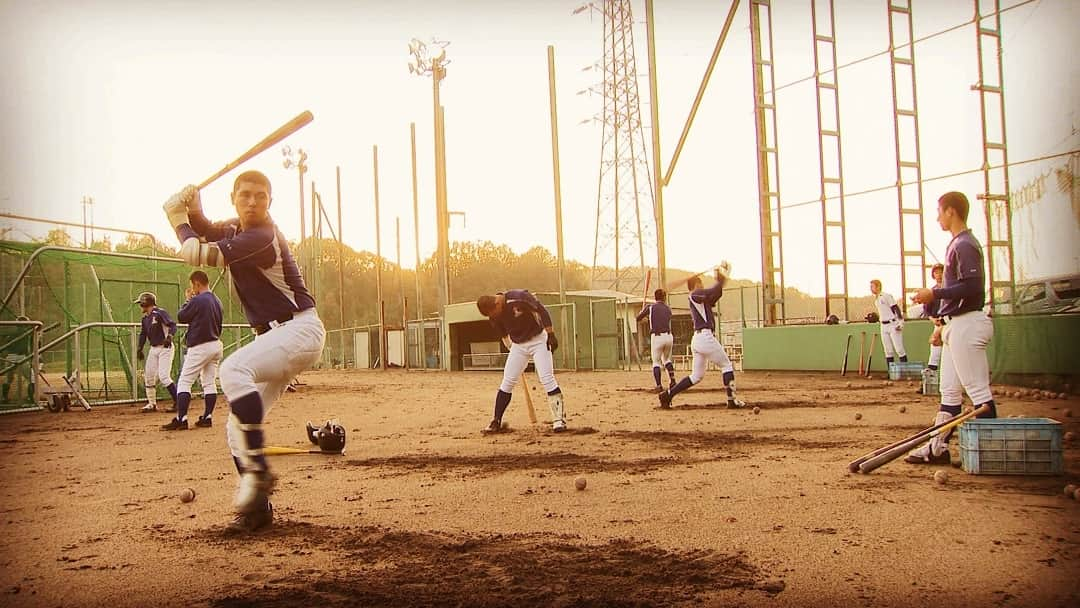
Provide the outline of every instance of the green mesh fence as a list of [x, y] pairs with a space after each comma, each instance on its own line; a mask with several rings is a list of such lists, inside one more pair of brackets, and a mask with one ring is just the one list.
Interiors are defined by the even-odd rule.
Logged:
[[[180, 260], [153, 256], [150, 248], [120, 252], [50, 248], [34, 243], [0, 242], [0, 297], [4, 298], [0, 320], [12, 320], [21, 315], [44, 324], [40, 345], [45, 346], [75, 328], [88, 323], [102, 323], [111, 325], [86, 328], [41, 353], [42, 372], [50, 382], [70, 376], [77, 367], [84, 395], [92, 402], [109, 402], [143, 396], [138, 372], [143, 363], [136, 360], [133, 348], [137, 343], [141, 311], [134, 301], [140, 292], [149, 291], [156, 293], [158, 304], [174, 317], [182, 302], [192, 268]], [[239, 302], [231, 293], [231, 282], [223, 269], [203, 269], [209, 275], [212, 289], [223, 303], [225, 323], [243, 325], [225, 331], [226, 355], [251, 339]], [[173, 362], [173, 377], [178, 377], [183, 349], [179, 348]], [[176, 342], [182, 346], [182, 330]], [[159, 397], [164, 398], [164, 390], [159, 387]]]

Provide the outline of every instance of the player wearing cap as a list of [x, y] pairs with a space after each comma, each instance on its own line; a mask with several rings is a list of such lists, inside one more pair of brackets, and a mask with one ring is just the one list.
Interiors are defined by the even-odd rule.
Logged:
[[175, 410], [177, 391], [171, 376], [171, 370], [174, 351], [173, 341], [177, 328], [175, 321], [171, 318], [166, 310], [157, 306], [155, 293], [143, 291], [134, 302], [139, 305], [143, 313], [138, 345], [137, 356], [140, 360], [144, 358], [143, 349], [146, 343], [150, 343], [149, 353], [145, 356], [144, 377], [144, 385], [146, 390], [147, 404], [140, 410], [145, 413], [157, 411], [156, 384], [159, 380], [173, 399], [173, 405], [167, 411]]
[[669, 389], [675, 385], [676, 380], [672, 357], [673, 337], [671, 331], [671, 322], [672, 312], [666, 301], [667, 292], [663, 289], [657, 289], [654, 293], [655, 303], [643, 307], [636, 320], [639, 322], [648, 317], [651, 335], [650, 340], [653, 378], [655, 382], [655, 392], [662, 392], [664, 388], [661, 383], [661, 365], [666, 369], [670, 380]]

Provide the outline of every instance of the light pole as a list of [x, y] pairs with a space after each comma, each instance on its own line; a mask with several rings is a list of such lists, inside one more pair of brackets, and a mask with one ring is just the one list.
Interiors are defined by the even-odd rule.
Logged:
[[[92, 225], [93, 221], [92, 207], [94, 203], [93, 197], [87, 196], [82, 196], [81, 203], [83, 206], [83, 230], [84, 234], [83, 243], [84, 248], [88, 248], [92, 245], [93, 233], [93, 229]], [[87, 208], [90, 207], [90, 229], [89, 242], [87, 238]]]
[[446, 47], [450, 42], [432, 39], [429, 44], [414, 38], [409, 42], [409, 51], [413, 58], [408, 63], [410, 72], [419, 76], [431, 75], [433, 86], [434, 140], [436, 201], [438, 278], [440, 331], [442, 337], [440, 341], [442, 368], [449, 369], [447, 359], [449, 353], [444, 318], [444, 309], [449, 299], [449, 266], [448, 219], [446, 196], [445, 150], [444, 146], [442, 112], [440, 101], [440, 83], [446, 75], [446, 66], [450, 63], [446, 58]]
[[[296, 168], [298, 173], [299, 191], [300, 237], [298, 243], [298, 247], [303, 246], [306, 231], [305, 222], [304, 195], [304, 175], [308, 169], [307, 160], [307, 153], [301, 148], [297, 150], [295, 156], [291, 147], [287, 145], [282, 148], [283, 162], [283, 167], [286, 169]], [[298, 256], [298, 264], [302, 265], [300, 256]]]

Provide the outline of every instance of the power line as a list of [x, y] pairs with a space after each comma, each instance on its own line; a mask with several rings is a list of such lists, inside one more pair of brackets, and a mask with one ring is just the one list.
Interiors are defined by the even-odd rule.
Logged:
[[[940, 31], [915, 39], [908, 43], [898, 45], [894, 48], [901, 49], [951, 32], [975, 23], [975, 17], [967, 21]], [[850, 67], [869, 60], [889, 54], [891, 50], [886, 50], [866, 56], [821, 72], [823, 74], [835, 72], [843, 68]], [[982, 15], [983, 18], [1006, 12], [1040, 0], [1024, 0], [1016, 4], [997, 11]], [[811, 75], [806, 77], [793, 81], [772, 89], [773, 93], [792, 86], [815, 79], [818, 75]]]
[[[989, 169], [999, 169], [1048, 160], [1080, 153], [1080, 148], [1065, 152], [1004, 164], [987, 167]], [[920, 183], [924, 183], [982, 172], [985, 168], [977, 168], [923, 179]], [[845, 192], [842, 196], [851, 197], [898, 188], [897, 183], [887, 185], [854, 192]], [[786, 209], [821, 203], [823, 199], [819, 197], [811, 200], [779, 206], [782, 209]], [[914, 181], [900, 182], [900, 186], [914, 185], [920, 182]], [[841, 195], [825, 197], [825, 200], [834, 200], [839, 199]]]

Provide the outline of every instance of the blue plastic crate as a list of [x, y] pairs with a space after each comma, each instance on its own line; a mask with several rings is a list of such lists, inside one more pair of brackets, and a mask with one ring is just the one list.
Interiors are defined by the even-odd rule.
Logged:
[[922, 378], [923, 362], [894, 362], [889, 364], [889, 370], [888, 371], [890, 380], [918, 379]]
[[1043, 475], [1060, 475], [1064, 470], [1062, 426], [1060, 422], [1046, 418], [998, 418], [971, 420], [960, 425], [960, 451], [963, 470], [971, 474]]

